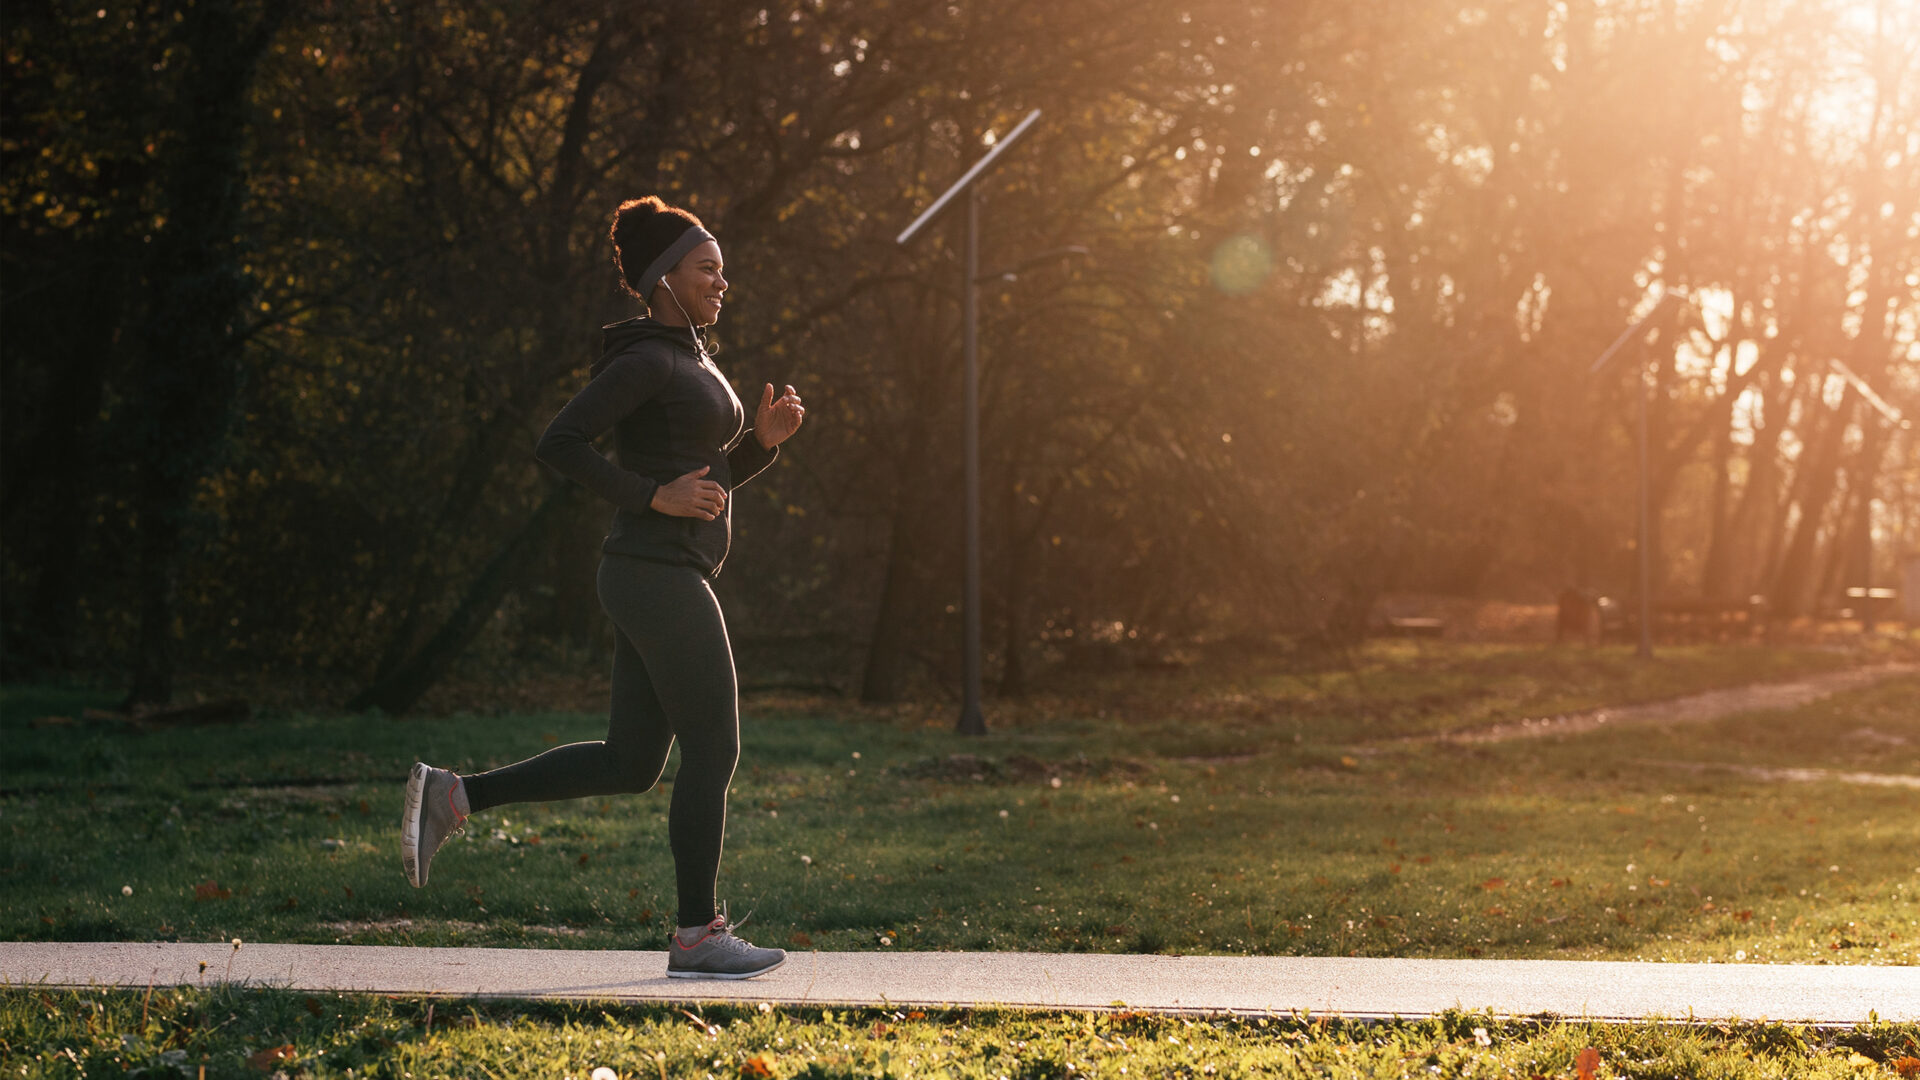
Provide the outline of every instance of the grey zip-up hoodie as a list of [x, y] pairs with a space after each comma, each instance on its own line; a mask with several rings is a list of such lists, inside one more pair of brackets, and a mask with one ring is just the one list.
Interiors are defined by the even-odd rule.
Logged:
[[[658, 487], [707, 465], [706, 477], [730, 492], [772, 464], [779, 450], [763, 448], [746, 425], [744, 407], [718, 369], [696, 352], [691, 330], [639, 317], [604, 327], [604, 355], [591, 366], [591, 379], [555, 416], [535, 447], [535, 457], [617, 506], [603, 550], [699, 569], [709, 578], [717, 576], [730, 548], [732, 498], [727, 498], [725, 512], [713, 520], [663, 514], [649, 505]], [[592, 444], [607, 428], [614, 428], [618, 465], [604, 457]]]

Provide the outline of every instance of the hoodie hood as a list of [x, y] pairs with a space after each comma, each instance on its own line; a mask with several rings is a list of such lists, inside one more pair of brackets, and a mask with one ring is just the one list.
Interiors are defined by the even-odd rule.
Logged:
[[664, 338], [697, 352], [692, 328], [668, 325], [646, 316], [637, 316], [630, 319], [603, 326], [603, 354], [591, 367], [589, 376], [597, 376], [613, 359], [642, 342], [658, 338]]

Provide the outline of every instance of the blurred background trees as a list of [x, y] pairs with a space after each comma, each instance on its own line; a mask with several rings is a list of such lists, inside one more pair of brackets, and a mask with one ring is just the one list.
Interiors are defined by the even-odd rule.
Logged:
[[1920, 414], [1920, 10], [1889, 0], [1588, 0], [1476, 3], [791, 2], [772, 4], [102, 1], [94, 5], [8, 4], [0, 140], [0, 570], [7, 677], [74, 670], [124, 680], [132, 700], [165, 701], [175, 672], [324, 672], [353, 706], [403, 711], [461, 659], [601, 667], [611, 644], [591, 583], [610, 510], [532, 461], [534, 440], [598, 355], [598, 325], [628, 316], [605, 234], [619, 200], [652, 191], [694, 209], [723, 241], [735, 293], [715, 337], [742, 398], [791, 381], [809, 400], [810, 422], [776, 468], [739, 492], [735, 552], [719, 580], [749, 680], [781, 680], [890, 701], [958, 669], [959, 267], [950, 229], [903, 254], [895, 233], [1027, 108], [1046, 110], [1039, 136], [990, 184], [983, 327], [989, 673], [1016, 693], [1062, 658], [1134, 657], [1199, 639], [1351, 641], [1388, 590], [1546, 598], [1567, 585], [1626, 593], [1633, 563], [1632, 373], [1587, 364], [1663, 288], [1693, 298], [1650, 346], [1656, 563], [1663, 595], [1727, 602], [1758, 593], [1788, 616], [1832, 606], [1871, 569], [1881, 584], [1920, 542], [1920, 456], [1831, 367], [1839, 359], [1895, 406]]

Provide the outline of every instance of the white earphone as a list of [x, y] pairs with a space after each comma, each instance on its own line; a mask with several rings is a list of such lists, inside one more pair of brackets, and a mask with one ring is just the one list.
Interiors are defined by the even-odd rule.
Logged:
[[711, 362], [710, 356], [706, 350], [700, 329], [680, 302], [670, 284], [663, 276], [659, 281], [660, 285], [666, 288], [669, 294], [687, 322], [693, 337], [695, 346], [701, 360]]

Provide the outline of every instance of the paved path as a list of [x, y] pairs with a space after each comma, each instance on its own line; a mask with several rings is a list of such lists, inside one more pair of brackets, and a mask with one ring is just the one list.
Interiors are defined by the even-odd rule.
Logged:
[[1610, 706], [1555, 716], [1524, 719], [1483, 728], [1407, 738], [1405, 742], [1436, 742], [1481, 743], [1582, 733], [1606, 727], [1707, 722], [1740, 712], [1796, 708], [1846, 690], [1861, 688], [1891, 678], [1920, 672], [1920, 664], [1890, 663], [1802, 677], [1784, 682], [1759, 683], [1698, 693], [1679, 698], [1642, 704]]
[[748, 982], [667, 979], [664, 952], [248, 944], [239, 950], [217, 943], [0, 943], [0, 983], [69, 986], [212, 985], [224, 980], [305, 990], [659, 1002], [720, 1001], [899, 1007], [980, 1006], [1075, 1009], [1128, 1008], [1179, 1013], [1333, 1013], [1353, 1017], [1417, 1017], [1457, 1007], [1515, 1015], [1553, 1014], [1614, 1020], [1654, 1016], [1857, 1023], [1874, 1011], [1883, 1020], [1920, 1021], [1920, 969], [1899, 967], [1283, 957], [1241, 957], [935, 952], [793, 954], [782, 969]]

